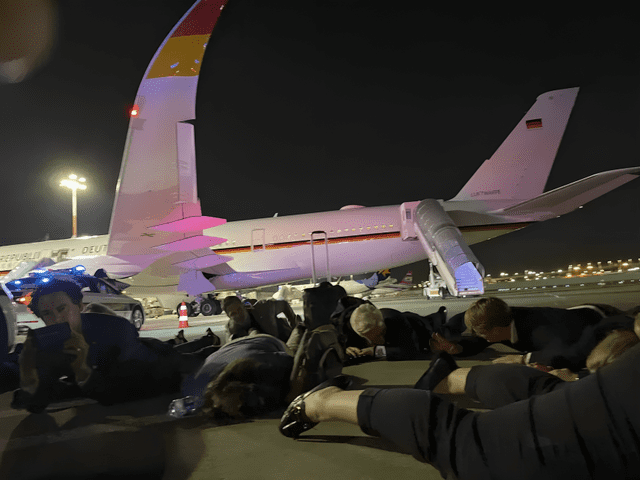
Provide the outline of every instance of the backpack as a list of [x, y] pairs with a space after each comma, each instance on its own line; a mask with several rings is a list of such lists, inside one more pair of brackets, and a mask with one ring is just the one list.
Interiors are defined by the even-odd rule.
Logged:
[[322, 325], [312, 330], [305, 330], [295, 353], [292, 372], [290, 377], [291, 389], [287, 400], [291, 401], [304, 392], [309, 390], [328, 379], [340, 374], [344, 363], [347, 358], [337, 330], [334, 325]]

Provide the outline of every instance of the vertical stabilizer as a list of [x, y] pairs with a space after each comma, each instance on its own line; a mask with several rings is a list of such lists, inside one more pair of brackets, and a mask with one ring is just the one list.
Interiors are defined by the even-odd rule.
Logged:
[[476, 200], [527, 200], [542, 194], [578, 93], [578, 87], [553, 91], [542, 94], [490, 159], [486, 160], [452, 201]]

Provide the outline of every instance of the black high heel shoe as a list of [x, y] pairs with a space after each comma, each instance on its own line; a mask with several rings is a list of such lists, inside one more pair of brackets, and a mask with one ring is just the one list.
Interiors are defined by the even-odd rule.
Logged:
[[280, 421], [279, 430], [285, 437], [296, 438], [302, 433], [314, 427], [317, 423], [310, 420], [306, 414], [304, 401], [310, 394], [328, 387], [335, 386], [343, 390], [348, 388], [353, 382], [352, 378], [346, 375], [339, 375], [321, 383], [307, 392], [296, 397], [286, 409]]

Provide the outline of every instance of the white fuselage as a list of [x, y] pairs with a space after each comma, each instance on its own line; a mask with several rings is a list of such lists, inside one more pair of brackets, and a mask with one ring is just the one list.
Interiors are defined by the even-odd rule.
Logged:
[[[205, 235], [225, 238], [227, 242], [211, 247], [213, 252], [233, 258], [224, 265], [211, 271], [212, 290], [244, 289], [309, 279], [315, 276], [318, 280], [326, 278], [328, 273], [334, 277], [365, 273], [398, 266], [426, 259], [426, 253], [414, 236], [403, 239], [401, 205], [376, 207], [354, 207], [333, 211], [230, 222], [204, 231]], [[104, 256], [107, 251], [109, 235], [93, 236], [0, 247], [0, 273], [6, 273], [23, 261], [52, 257], [57, 262], [76, 262], [84, 265], [91, 274], [98, 268], [105, 268], [109, 262]], [[148, 269], [124, 280], [131, 285], [128, 294], [144, 296], [177, 291], [178, 276], [165, 267], [168, 259], [160, 259]], [[467, 222], [454, 210], [449, 212], [460, 226], [466, 241], [472, 244], [524, 227], [528, 222], [505, 223], [506, 219], [497, 217], [487, 218], [487, 214], [478, 212], [483, 218]], [[457, 202], [444, 202], [446, 208]], [[311, 243], [312, 231], [314, 247], [312, 256]]]
[[[216, 253], [233, 257], [228, 265], [239, 273], [235, 275], [225, 275], [212, 280], [217, 288], [243, 288], [255, 285], [256, 281], [262, 284], [280, 283], [314, 277], [321, 278], [327, 276], [327, 263], [330, 276], [341, 276], [364, 273], [420, 260], [427, 257], [417, 241], [403, 241], [400, 234], [401, 218], [399, 206], [350, 208], [337, 211], [233, 222], [206, 230], [205, 234], [227, 238], [226, 242], [212, 248]], [[312, 254], [311, 242], [312, 232], [314, 245]]]
[[57, 240], [53, 240], [0, 247], [0, 276], [5, 275], [17, 266], [22, 262], [36, 262], [50, 257], [54, 262], [58, 263], [69, 259], [87, 256], [105, 255], [107, 251], [107, 247], [109, 239], [109, 235], [97, 235], [95, 236], [89, 236]]

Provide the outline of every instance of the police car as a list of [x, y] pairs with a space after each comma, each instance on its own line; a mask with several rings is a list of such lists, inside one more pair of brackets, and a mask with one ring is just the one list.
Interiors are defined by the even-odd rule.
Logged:
[[6, 324], [8, 341], [7, 347], [8, 347], [9, 352], [15, 344], [17, 331], [17, 322], [15, 310], [15, 306], [11, 292], [0, 282], [0, 315], [3, 315]]
[[[110, 279], [106, 275], [101, 277], [86, 274], [83, 266], [79, 265], [70, 269], [48, 270], [44, 269], [29, 271], [29, 276], [11, 281], [6, 283], [6, 287], [10, 291], [17, 302], [24, 305], [29, 305], [31, 294], [38, 286], [45, 284], [53, 279], [70, 280], [80, 285], [83, 293], [82, 308], [91, 303], [98, 303], [107, 307], [128, 320], [139, 330], [145, 322], [144, 308], [141, 302], [122, 293], [118, 287], [126, 286], [126, 284]], [[44, 322], [27, 310], [25, 306], [19, 307], [17, 317], [18, 333], [24, 333], [29, 328], [37, 328], [44, 326]]]

